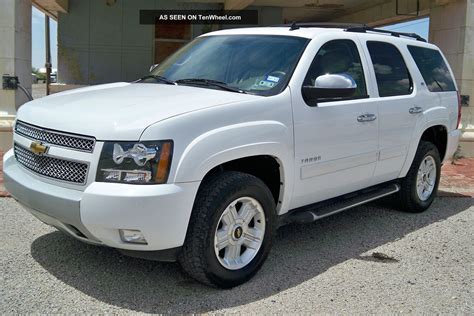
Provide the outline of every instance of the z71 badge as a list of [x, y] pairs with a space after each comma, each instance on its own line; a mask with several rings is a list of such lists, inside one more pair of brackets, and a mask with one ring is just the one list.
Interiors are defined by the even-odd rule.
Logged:
[[315, 157], [310, 157], [301, 159], [301, 163], [303, 164], [310, 163], [314, 162], [319, 161], [321, 160], [321, 156], [313, 156]]

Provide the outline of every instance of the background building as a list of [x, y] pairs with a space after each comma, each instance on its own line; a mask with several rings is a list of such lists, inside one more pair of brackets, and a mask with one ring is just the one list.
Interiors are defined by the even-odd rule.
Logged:
[[[139, 25], [139, 11], [147, 9], [254, 9], [259, 11], [259, 25], [263, 26], [293, 21], [318, 21], [364, 23], [373, 26], [380, 26], [430, 16], [429, 41], [440, 47], [448, 59], [463, 97], [463, 136], [461, 144], [464, 155], [474, 156], [474, 106], [472, 100], [474, 96], [474, 2], [469, 0], [268, 0], [0, 0], [0, 72], [18, 75], [21, 82], [31, 90], [31, 6], [33, 5], [58, 22], [58, 82], [62, 84], [56, 86], [53, 90], [118, 81], [131, 81], [144, 75], [152, 64], [158, 63], [171, 53], [196, 36], [211, 30], [230, 27], [229, 25], [194, 25], [186, 24], [164, 25]], [[26, 102], [26, 98], [20, 90], [0, 90], [0, 149], [10, 143], [9, 126], [18, 106]]]

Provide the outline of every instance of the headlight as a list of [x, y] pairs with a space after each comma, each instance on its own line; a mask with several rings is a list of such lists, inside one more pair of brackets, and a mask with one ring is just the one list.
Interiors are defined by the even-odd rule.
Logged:
[[166, 183], [169, 173], [171, 163], [173, 148], [173, 143], [170, 139], [165, 141], [125, 142], [106, 142], [103, 147], [97, 170], [96, 182], [114, 182], [138, 184], [157, 184]]

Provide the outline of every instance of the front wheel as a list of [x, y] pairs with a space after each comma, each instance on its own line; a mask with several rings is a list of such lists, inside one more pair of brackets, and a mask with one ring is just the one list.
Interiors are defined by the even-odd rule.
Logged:
[[438, 150], [435, 145], [430, 142], [421, 141], [418, 148], [411, 166], [405, 178], [401, 179], [401, 189], [399, 193], [398, 206], [404, 211], [417, 213], [426, 210], [432, 203], [436, 195], [440, 178], [441, 160]]
[[260, 179], [248, 174], [237, 172], [225, 172], [204, 181], [197, 195], [186, 238], [179, 260], [184, 270], [195, 279], [206, 284], [226, 288], [236, 286], [250, 279], [262, 265], [268, 254], [270, 249], [275, 229], [275, 205], [272, 194], [268, 188]]

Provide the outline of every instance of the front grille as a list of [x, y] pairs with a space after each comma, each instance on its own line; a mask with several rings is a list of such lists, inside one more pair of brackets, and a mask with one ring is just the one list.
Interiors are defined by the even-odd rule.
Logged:
[[76, 162], [67, 160], [59, 159], [42, 155], [41, 156], [37, 155], [25, 148], [14, 143], [14, 152], [16, 159], [20, 164], [34, 172], [43, 176], [63, 181], [65, 181], [77, 184], [85, 184], [88, 170], [88, 165], [85, 163]]
[[21, 121], [17, 121], [15, 127], [15, 131], [16, 133], [31, 139], [45, 142], [49, 144], [70, 148], [70, 149], [88, 152], [92, 152], [94, 148], [95, 142], [95, 138], [87, 136], [82, 136], [70, 134], [49, 130], [41, 128], [25, 123]]

